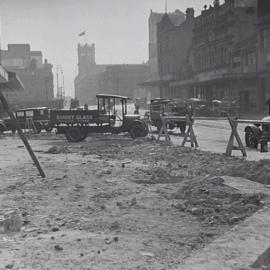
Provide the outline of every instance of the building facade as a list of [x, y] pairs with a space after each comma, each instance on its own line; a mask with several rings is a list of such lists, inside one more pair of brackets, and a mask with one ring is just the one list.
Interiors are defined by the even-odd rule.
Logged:
[[138, 85], [140, 82], [144, 81], [148, 78], [149, 74], [149, 66], [146, 64], [122, 64], [120, 65], [110, 65], [106, 66], [105, 71], [100, 74], [99, 81], [99, 88], [102, 93], [120, 95], [127, 96], [131, 98], [139, 98], [145, 95], [143, 88]]
[[194, 82], [191, 86], [192, 88], [193, 96], [206, 100], [213, 99], [233, 99], [238, 101], [242, 111], [256, 111], [260, 102], [257, 87], [257, 44], [256, 35], [257, 31], [256, 27], [257, 17], [257, 13], [256, 8], [242, 5], [233, 0], [226, 0], [224, 4], [220, 5], [218, 0], [214, 0], [214, 5], [202, 11], [201, 15], [197, 17], [195, 21], [193, 47], [192, 47], [194, 63]]
[[[148, 45], [149, 53], [150, 79], [151, 80], [157, 80], [159, 79], [158, 66], [158, 42], [157, 33], [158, 25], [161, 21], [165, 13], [161, 13], [153, 12], [151, 9], [150, 15], [148, 20], [149, 36], [149, 43]], [[174, 12], [166, 13], [174, 25], [180, 25], [184, 20], [185, 22], [185, 14], [183, 13], [179, 10], [175, 10]]]
[[100, 93], [111, 94], [115, 94], [127, 96], [133, 98], [137, 95], [144, 94], [142, 92], [143, 88], [138, 85], [141, 82], [146, 80], [149, 75], [149, 64], [127, 64], [105, 65], [96, 64], [95, 57], [95, 44], [90, 45], [86, 44], [84, 45], [78, 44], [78, 74], [75, 79], [75, 95], [81, 105], [86, 104], [95, 104], [96, 100], [96, 94]]
[[52, 70], [52, 66], [46, 59], [43, 63], [42, 52], [38, 51], [31, 51], [29, 44], [9, 44], [7, 50], [1, 50], [1, 58], [2, 64], [7, 70], [11, 71], [16, 72], [21, 81], [24, 86], [24, 91], [15, 91], [6, 93], [6, 97], [11, 106], [15, 108], [20, 108], [40, 106], [44, 106], [53, 107], [54, 93], [53, 75]]
[[[264, 0], [258, 0], [258, 56], [258, 67], [260, 72], [259, 85], [262, 95], [265, 95], [267, 101], [270, 97], [270, 1]], [[264, 112], [268, 112], [266, 108]]]
[[105, 67], [104, 65], [97, 65], [95, 59], [95, 44], [90, 44], [92, 45], [87, 44], [81, 45], [83, 44], [78, 44], [77, 50], [78, 56], [78, 73], [76, 77], [74, 82], [75, 86], [75, 96], [79, 101], [82, 105], [86, 103], [89, 104], [95, 103], [95, 97], [99, 90], [99, 78], [100, 74], [104, 71]]
[[[149, 99], [153, 98], [160, 97], [159, 85], [158, 83], [159, 79], [158, 64], [158, 42], [157, 33], [158, 23], [160, 23], [165, 13], [161, 13], [155, 12], [151, 10], [148, 20], [148, 24], [149, 38], [148, 49], [149, 57], [148, 61], [149, 67], [149, 76], [146, 81], [145, 81], [140, 84], [142, 90], [141, 97], [145, 97]], [[185, 19], [185, 14], [179, 10], [175, 10], [174, 12], [169, 12], [167, 14], [174, 25], [180, 25]]]
[[189, 65], [189, 61], [190, 49], [192, 44], [194, 23], [195, 23], [194, 13], [194, 9], [188, 8], [186, 12], [186, 18], [184, 22], [179, 25], [175, 25], [167, 14], [164, 15], [160, 23], [158, 23], [157, 31], [158, 43], [158, 61], [159, 79], [160, 97], [173, 97], [175, 98], [180, 97], [185, 94], [185, 89], [174, 87], [176, 86], [171, 85], [173, 82], [184, 79], [188, 70], [190, 69]]
[[[205, 7], [201, 14], [194, 19], [193, 28], [193, 36], [190, 44], [190, 48], [185, 50], [186, 58], [186, 63], [181, 73], [174, 64], [175, 57], [169, 58], [170, 42], [168, 41], [167, 49], [163, 47], [167, 36], [174, 28], [170, 24], [168, 17], [164, 19], [164, 26], [160, 25], [162, 35], [159, 37], [161, 45], [161, 49], [166, 51], [159, 51], [161, 62], [159, 65], [159, 73], [167, 75], [162, 77], [161, 95], [165, 97], [174, 98], [174, 97], [183, 98], [197, 97], [204, 100], [223, 99], [227, 99], [234, 100], [238, 102], [242, 111], [246, 112], [261, 111], [265, 100], [265, 94], [260, 82], [260, 70], [259, 47], [257, 19], [257, 8], [254, 1], [249, 1], [227, 0], [222, 5], [218, 0], [214, 0], [213, 6]], [[190, 35], [182, 35], [187, 36], [190, 40]], [[179, 77], [174, 74], [181, 74]], [[161, 55], [165, 53], [165, 58]]]

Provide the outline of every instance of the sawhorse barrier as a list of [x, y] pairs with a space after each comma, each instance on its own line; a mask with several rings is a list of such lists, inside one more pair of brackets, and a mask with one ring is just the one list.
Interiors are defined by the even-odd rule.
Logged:
[[[247, 155], [245, 148], [242, 142], [237, 130], [238, 120], [234, 119], [233, 118], [228, 116], [228, 120], [231, 128], [231, 134], [228, 143], [226, 151], [226, 155], [231, 157], [233, 149], [234, 150], [240, 150], [242, 153], [243, 157], [246, 157]], [[235, 138], [238, 144], [238, 146], [234, 146], [234, 138]]]
[[188, 127], [187, 131], [184, 136], [184, 138], [181, 144], [182, 147], [184, 147], [187, 142], [190, 142], [192, 148], [193, 147], [199, 147], [195, 133], [193, 127], [194, 123], [194, 119], [190, 119], [192, 118], [189, 116], [184, 117], [178, 116], [161, 116], [162, 125], [158, 135], [157, 142], [158, 140], [159, 142], [161, 137], [165, 137], [165, 141], [170, 142], [171, 140], [167, 127], [167, 126], [170, 121], [174, 122], [178, 122], [181, 121], [186, 122], [186, 123]]

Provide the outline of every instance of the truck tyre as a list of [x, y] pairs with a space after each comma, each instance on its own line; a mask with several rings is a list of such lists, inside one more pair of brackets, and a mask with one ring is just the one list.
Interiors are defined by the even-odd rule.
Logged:
[[145, 137], [147, 136], [149, 132], [148, 128], [145, 124], [141, 123], [137, 123], [132, 125], [129, 132], [132, 138], [134, 139], [140, 137]]
[[84, 129], [81, 129], [81, 141], [85, 140], [88, 135], [88, 132], [86, 128], [82, 128]]
[[44, 128], [46, 132], [50, 133], [52, 131], [53, 127], [50, 125], [46, 125]]
[[251, 129], [247, 129], [245, 132], [245, 139], [246, 145], [247, 147], [257, 149], [258, 145], [258, 140], [255, 135], [253, 131]]
[[37, 134], [40, 134], [42, 129], [42, 125], [39, 123], [35, 123], [34, 126], [35, 124], [35, 129]]
[[65, 134], [68, 141], [71, 142], [78, 142], [83, 140], [83, 134], [80, 127], [71, 127], [67, 129], [66, 134]]

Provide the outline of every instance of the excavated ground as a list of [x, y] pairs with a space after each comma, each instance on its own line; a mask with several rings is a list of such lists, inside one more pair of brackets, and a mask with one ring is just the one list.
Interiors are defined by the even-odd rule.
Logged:
[[123, 135], [92, 135], [84, 143], [68, 144], [62, 138], [51, 135], [30, 136], [34, 149], [46, 173], [45, 179], [36, 176], [36, 172], [19, 140], [8, 136], [3, 137], [1, 141], [1, 157], [4, 161], [5, 154], [9, 156], [0, 171], [0, 196], [1, 210], [17, 209], [23, 222], [21, 232], [0, 234], [0, 269], [118, 269], [172, 269], [180, 265], [195, 249], [200, 249], [251, 215], [264, 206], [264, 194], [243, 194], [237, 190], [225, 185], [222, 176], [226, 175], [242, 177], [265, 184], [270, 184], [270, 161], [264, 160], [257, 162], [246, 161], [236, 158], [229, 158], [225, 156], [153, 141], [149, 138], [133, 140]]

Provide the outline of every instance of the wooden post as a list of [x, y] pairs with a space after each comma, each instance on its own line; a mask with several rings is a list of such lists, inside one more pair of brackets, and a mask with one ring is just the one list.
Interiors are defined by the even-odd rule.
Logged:
[[187, 119], [188, 129], [186, 133], [185, 134], [183, 141], [181, 145], [181, 147], [184, 147], [186, 142], [190, 142], [191, 143], [191, 147], [198, 147], [198, 143], [196, 137], [193, 127], [194, 119], [193, 121], [189, 115], [186, 116]]
[[168, 132], [167, 125], [167, 121], [164, 117], [164, 116], [161, 115], [161, 117], [162, 125], [158, 135], [157, 141], [161, 140], [160, 139], [160, 137], [165, 137], [165, 141], [169, 141], [170, 142], [171, 140]]
[[38, 170], [41, 177], [44, 178], [45, 178], [45, 174], [40, 164], [31, 147], [19, 124], [17, 120], [14, 116], [12, 111], [11, 111], [7, 102], [1, 90], [0, 93], [0, 99], [2, 103], [5, 110], [14, 123], [20, 137], [23, 142], [33, 161]]
[[[240, 150], [242, 153], [243, 157], [246, 157], [247, 155], [245, 148], [237, 131], [237, 125], [238, 125], [237, 121], [233, 120], [230, 116], [227, 116], [229, 123], [231, 127], [231, 134], [228, 143], [226, 151], [226, 155], [229, 156], [231, 156], [233, 150]], [[234, 146], [234, 139], [235, 137], [238, 144], [238, 146]]]

